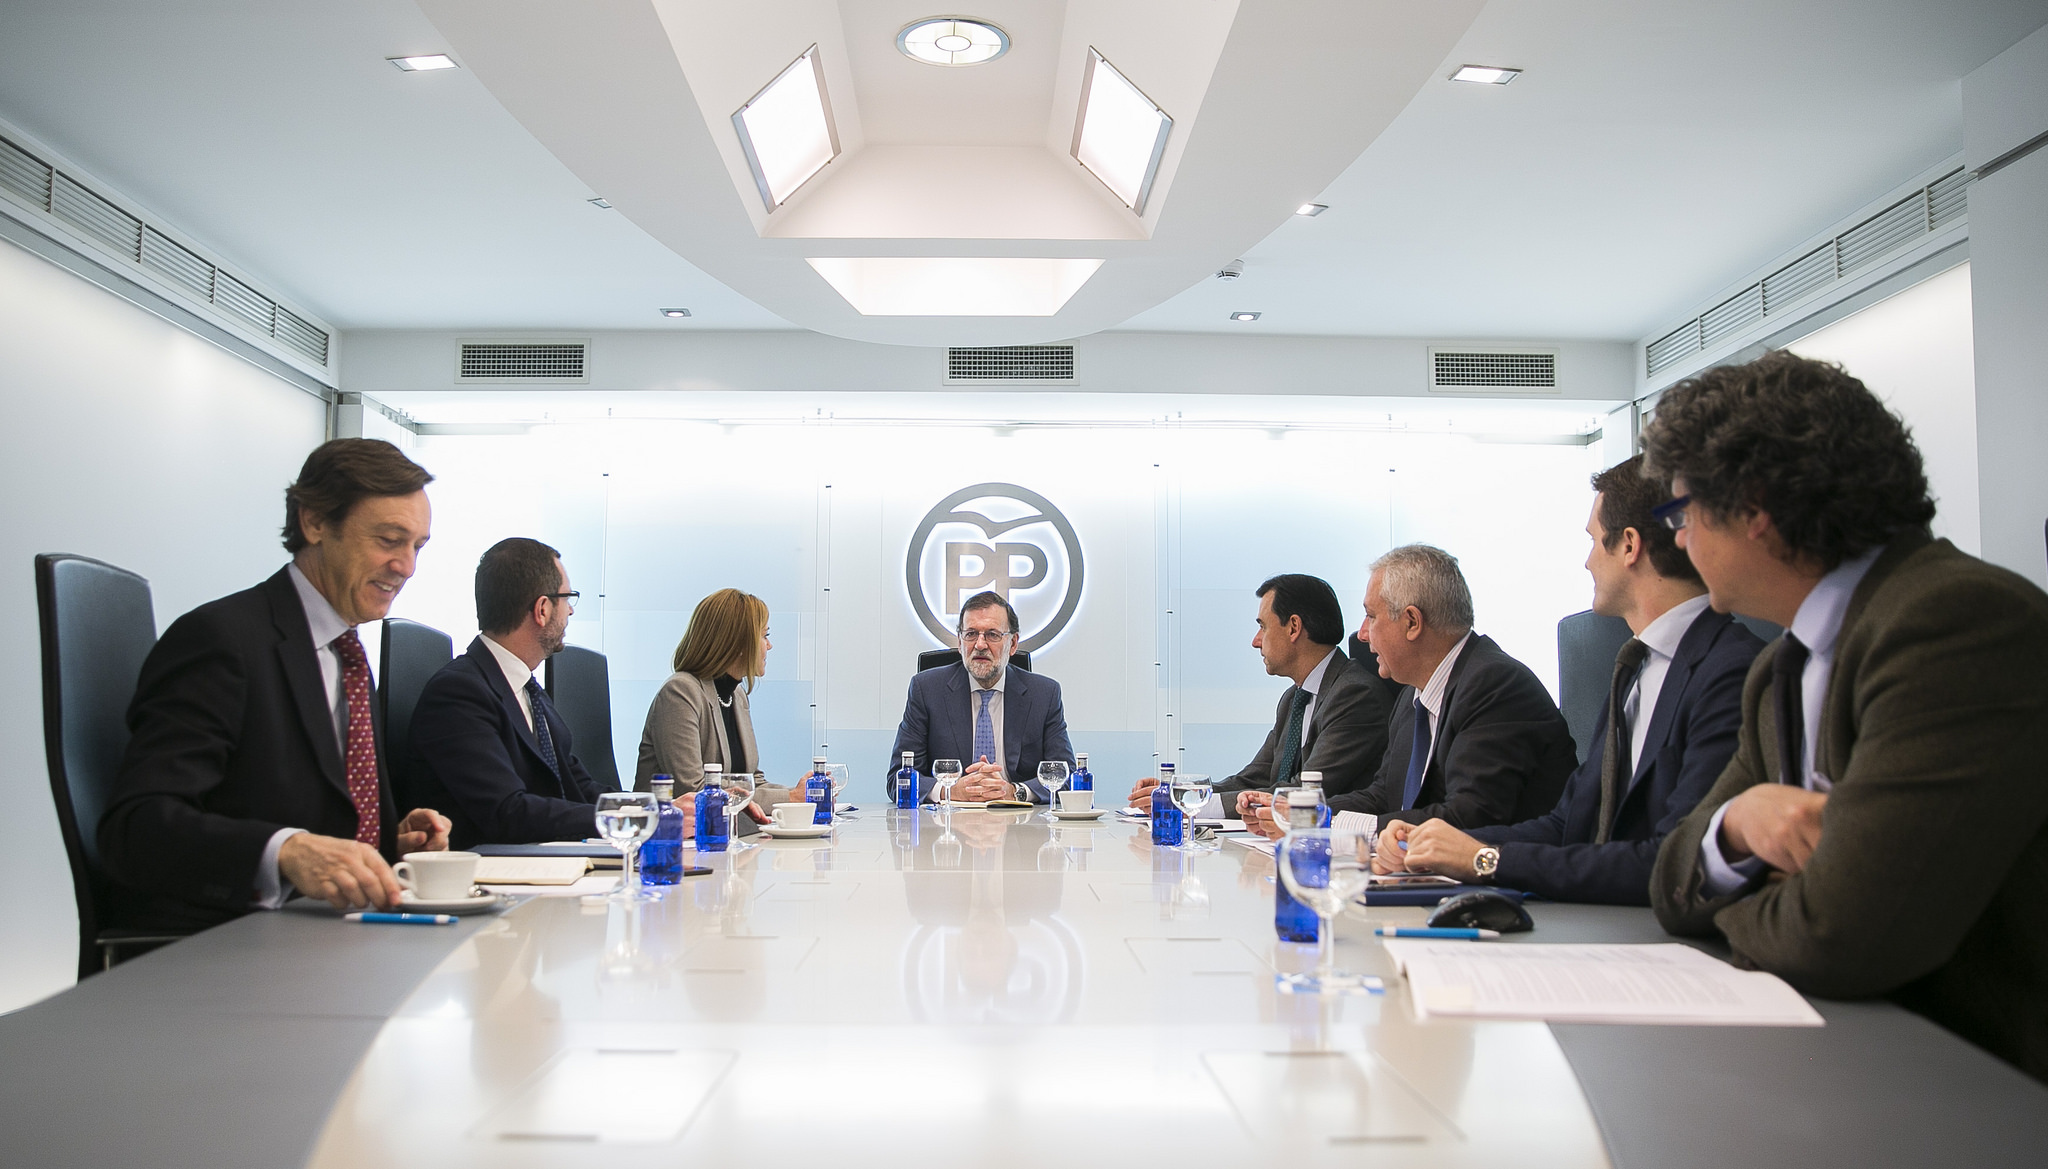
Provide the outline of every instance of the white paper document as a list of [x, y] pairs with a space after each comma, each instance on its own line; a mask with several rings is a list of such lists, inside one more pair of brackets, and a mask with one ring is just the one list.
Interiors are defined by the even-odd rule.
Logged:
[[1799, 993], [1773, 974], [1741, 970], [1683, 944], [1513, 944], [1390, 938], [1383, 943], [1408, 980], [1417, 1017], [1438, 1016], [1607, 1023], [1776, 1026], [1822, 1026], [1825, 1021]]

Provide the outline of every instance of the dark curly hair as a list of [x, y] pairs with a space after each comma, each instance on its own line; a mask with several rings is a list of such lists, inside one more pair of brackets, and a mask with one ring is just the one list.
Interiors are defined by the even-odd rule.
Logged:
[[1908, 532], [1925, 532], [1936, 511], [1920, 456], [1904, 423], [1861, 382], [1838, 366], [1779, 351], [1743, 365], [1718, 367], [1681, 382], [1666, 391], [1642, 437], [1647, 473], [1666, 481], [1681, 477], [1694, 505], [1717, 519], [1754, 509], [1768, 514], [1790, 553], [1814, 559], [1826, 570]]

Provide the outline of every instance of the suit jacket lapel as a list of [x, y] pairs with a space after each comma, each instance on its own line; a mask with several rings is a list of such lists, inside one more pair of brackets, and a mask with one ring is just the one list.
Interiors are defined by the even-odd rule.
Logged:
[[[715, 679], [696, 677], [703, 700], [705, 715], [712, 727], [712, 732], [720, 749], [720, 760], [722, 767], [730, 769], [734, 761], [734, 751], [727, 734], [722, 713], [723, 705], [718, 695]], [[737, 689], [734, 701], [739, 701]], [[750, 753], [750, 759], [755, 757]]]
[[[545, 768], [546, 762], [539, 749], [538, 742], [522, 711], [500, 664], [480, 636], [472, 642], [466, 654], [496, 698], [520, 741], [530, 755]], [[542, 711], [536, 710], [533, 717], [542, 717]]]
[[279, 639], [277, 650], [292, 700], [325, 779], [346, 796], [348, 789], [333, 719], [333, 709], [327, 702], [326, 689], [311, 638], [310, 626], [292, 581], [284, 569], [265, 582]]
[[1682, 637], [1659, 691], [1640, 755], [1634, 760], [1628, 790], [1632, 791], [1646, 773], [1649, 765], [1661, 752], [1678, 717], [1690, 679], [1721, 631], [1733, 619], [1708, 608], [1697, 615]]
[[1005, 774], [1013, 783], [1037, 778], [1033, 776], [1019, 776], [1022, 761], [1021, 738], [1016, 729], [1026, 724], [1025, 717], [1030, 701], [1031, 688], [1025, 672], [1006, 666], [1004, 697], [1004, 742], [1003, 746]]

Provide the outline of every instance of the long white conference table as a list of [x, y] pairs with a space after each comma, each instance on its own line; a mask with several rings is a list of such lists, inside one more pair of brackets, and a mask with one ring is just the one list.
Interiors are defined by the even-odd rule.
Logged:
[[[1275, 943], [1271, 858], [1234, 845], [1199, 857], [1159, 849], [1134, 825], [1054, 826], [1035, 813], [957, 812], [948, 828], [931, 813], [869, 808], [844, 817], [828, 841], [778, 841], [708, 859], [716, 869], [639, 908], [546, 896], [450, 927], [362, 926], [315, 906], [249, 916], [126, 964], [0, 1021], [0, 1165], [262, 1167], [822, 1165], [841, 1166], [1301, 1165], [1616, 1166], [2039, 1164], [2048, 1156], [2048, 1089], [1924, 1020], [1885, 1003], [1818, 1002], [1825, 1028], [1706, 1028], [1416, 1020], [1371, 924], [1418, 922], [1422, 909], [1356, 909], [1339, 921], [1340, 964], [1387, 977], [1385, 996], [1279, 995], [1273, 972], [1307, 967], [1314, 949]], [[1537, 929], [1509, 942], [1668, 941], [1645, 910], [1531, 903]]]

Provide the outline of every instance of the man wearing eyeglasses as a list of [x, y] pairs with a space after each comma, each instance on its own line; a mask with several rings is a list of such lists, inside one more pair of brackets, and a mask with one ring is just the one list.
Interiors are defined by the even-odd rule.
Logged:
[[1043, 802], [1048, 797], [1035, 778], [1041, 761], [1073, 762], [1058, 682], [1048, 677], [1008, 666], [1020, 632], [1016, 612], [1000, 594], [988, 590], [971, 596], [962, 607], [958, 632], [961, 662], [920, 672], [912, 679], [904, 713], [891, 753], [888, 774], [893, 777], [904, 751], [913, 752], [920, 777], [920, 799], [932, 795], [931, 762], [935, 759], [960, 759], [965, 771], [949, 796], [958, 802], [1009, 799]]
[[412, 719], [411, 778], [421, 792], [432, 792], [453, 822], [452, 846], [575, 840], [591, 835], [596, 798], [603, 789], [575, 757], [570, 732], [534, 675], [541, 663], [564, 646], [566, 627], [577, 596], [556, 550], [534, 539], [511, 538], [492, 546], [479, 561], [475, 585], [479, 633], [466, 652], [438, 671], [422, 691]]

